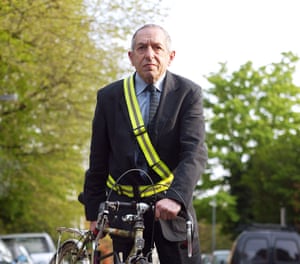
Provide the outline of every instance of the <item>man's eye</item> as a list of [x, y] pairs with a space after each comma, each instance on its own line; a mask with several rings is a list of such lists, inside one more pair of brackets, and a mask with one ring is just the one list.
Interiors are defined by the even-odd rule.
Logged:
[[157, 46], [153, 48], [157, 51], [160, 51], [164, 49], [160, 46]]

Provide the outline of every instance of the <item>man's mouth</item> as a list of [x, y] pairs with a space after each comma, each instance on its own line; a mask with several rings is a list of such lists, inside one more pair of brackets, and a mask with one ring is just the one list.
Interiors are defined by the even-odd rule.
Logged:
[[153, 64], [147, 64], [143, 66], [145, 67], [143, 68], [148, 68], [146, 69], [150, 68], [154, 68], [156, 66]]

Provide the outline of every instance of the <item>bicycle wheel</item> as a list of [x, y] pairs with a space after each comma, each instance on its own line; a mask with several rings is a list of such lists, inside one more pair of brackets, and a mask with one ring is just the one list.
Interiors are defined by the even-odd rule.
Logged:
[[71, 240], [63, 243], [58, 250], [58, 253], [56, 253], [50, 263], [51, 264], [71, 264], [80, 263], [89, 264], [90, 262], [85, 252], [82, 252], [79, 256], [79, 249], [77, 244], [75, 240]]
[[147, 260], [143, 258], [144, 259], [140, 259], [136, 261], [135, 261], [131, 263], [140, 264], [151, 264], [151, 263], [147, 261]]
[[146, 257], [137, 257], [139, 258], [134, 258], [126, 261], [126, 263], [131, 264], [152, 264], [151, 260], [150, 262], [149, 262]]

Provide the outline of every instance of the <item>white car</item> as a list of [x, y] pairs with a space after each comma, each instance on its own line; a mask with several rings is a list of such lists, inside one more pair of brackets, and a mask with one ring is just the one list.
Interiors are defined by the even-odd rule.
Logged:
[[55, 246], [52, 239], [49, 234], [45, 233], [20, 233], [18, 234], [14, 234], [0, 235], [0, 239], [2, 239], [4, 243], [8, 244], [15, 243], [20, 244], [18, 245], [23, 245], [30, 255], [34, 263], [35, 264], [48, 264], [52, 257], [55, 253]]

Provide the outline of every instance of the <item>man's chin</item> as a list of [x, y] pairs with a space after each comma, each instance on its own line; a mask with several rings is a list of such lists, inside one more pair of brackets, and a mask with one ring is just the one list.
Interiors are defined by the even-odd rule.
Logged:
[[156, 82], [155, 81], [155, 76], [154, 71], [145, 71], [147, 72], [143, 72], [143, 74], [141, 76], [145, 82], [150, 83]]

